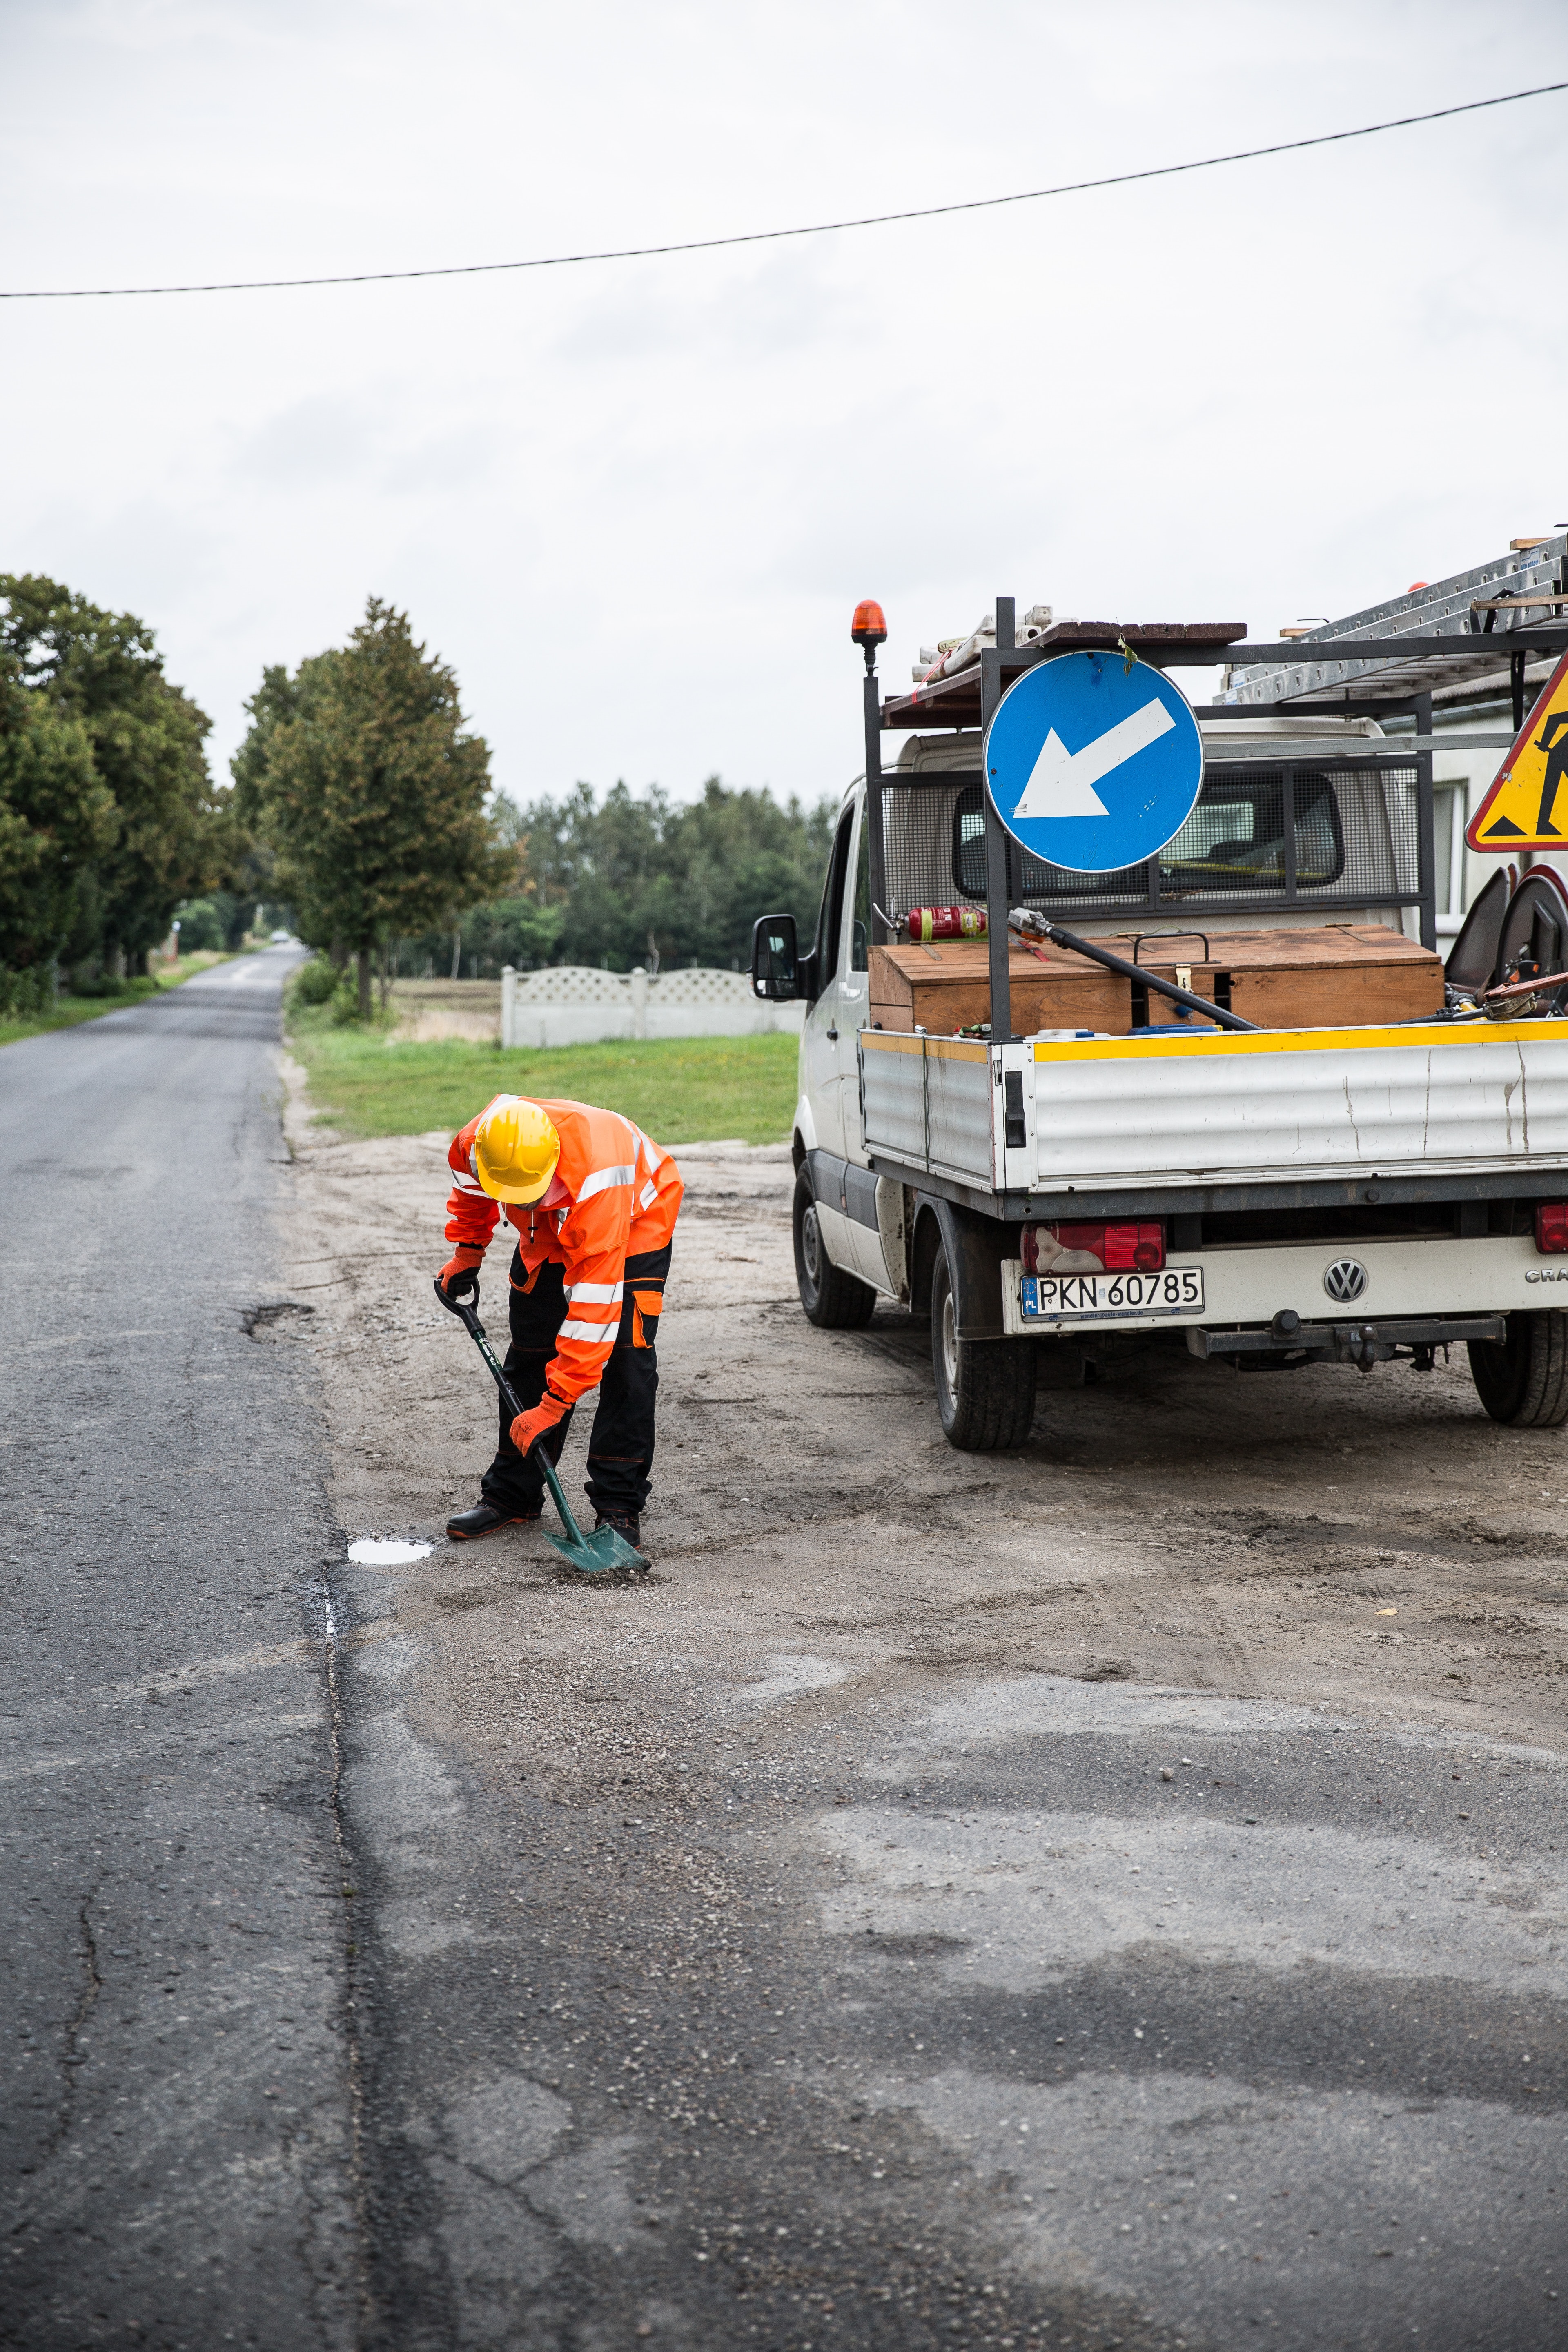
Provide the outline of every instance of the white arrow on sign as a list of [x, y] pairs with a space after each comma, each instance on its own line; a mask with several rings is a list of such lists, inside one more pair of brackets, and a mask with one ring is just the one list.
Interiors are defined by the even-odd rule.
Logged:
[[1093, 788], [1097, 781], [1171, 730], [1176, 723], [1157, 696], [1074, 753], [1068, 753], [1053, 728], [1047, 736], [1014, 813], [1015, 818], [1036, 819], [1094, 816], [1110, 814]]

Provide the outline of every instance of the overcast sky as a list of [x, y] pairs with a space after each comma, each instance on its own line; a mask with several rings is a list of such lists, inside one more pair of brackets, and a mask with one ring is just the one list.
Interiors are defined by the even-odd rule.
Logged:
[[[1568, 359], [1567, 96], [1321, 151], [1007, 210], [741, 251], [416, 284], [120, 301], [0, 304], [0, 569], [42, 572], [154, 625], [172, 675], [212, 716], [214, 767], [224, 773], [261, 669], [342, 641], [372, 592], [396, 602], [456, 670], [500, 786], [520, 797], [621, 777], [688, 795], [707, 774], [815, 797], [859, 766], [853, 603], [876, 594], [890, 619], [884, 677], [901, 685], [921, 643], [969, 627], [1000, 592], [1085, 617], [1245, 619], [1258, 635], [1403, 591], [1568, 518], [1562, 425]], [[895, 0], [564, 7], [510, 0], [0, 0], [0, 285], [23, 289], [428, 266], [688, 237], [1005, 192], [1291, 138], [1568, 77], [1568, 12], [1559, 0], [1122, 0], [1099, 8], [996, 0], [984, 9]]]

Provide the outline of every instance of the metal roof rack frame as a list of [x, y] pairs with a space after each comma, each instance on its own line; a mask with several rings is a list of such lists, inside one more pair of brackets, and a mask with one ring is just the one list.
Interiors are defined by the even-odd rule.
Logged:
[[[1401, 741], [1399, 765], [1417, 768], [1418, 904], [1421, 944], [1436, 950], [1432, 735], [1434, 691], [1475, 695], [1480, 678], [1501, 679], [1499, 655], [1506, 653], [1516, 729], [1521, 724], [1529, 659], [1568, 650], [1568, 618], [1526, 625], [1523, 614], [1546, 604], [1568, 611], [1568, 536], [1541, 542], [1524, 567], [1490, 566], [1294, 639], [1284, 660], [1278, 643], [1248, 643], [1245, 624], [1059, 623], [1024, 647], [1016, 641], [1016, 599], [994, 600], [995, 644], [959, 676], [882, 699], [876, 670], [868, 667], [863, 686], [873, 944], [887, 944], [889, 929], [875, 909], [888, 906], [880, 743], [885, 733], [987, 727], [1005, 690], [1026, 670], [1065, 651], [1093, 650], [1144, 660], [1156, 668], [1226, 667], [1228, 680], [1221, 700], [1200, 708], [1203, 720], [1244, 719], [1296, 710], [1314, 716], [1409, 716], [1415, 733]], [[992, 1039], [1012, 1039], [1008, 932], [1007, 833], [983, 790]], [[1157, 869], [1146, 907], [1160, 906]]]

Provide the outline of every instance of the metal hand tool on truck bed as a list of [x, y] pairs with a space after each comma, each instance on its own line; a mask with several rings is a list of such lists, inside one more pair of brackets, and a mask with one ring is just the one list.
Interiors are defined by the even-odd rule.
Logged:
[[[565, 1531], [563, 1538], [543, 1530], [547, 1539], [574, 1568], [585, 1574], [599, 1574], [615, 1568], [647, 1570], [648, 1562], [614, 1527], [604, 1526], [586, 1537], [578, 1527], [542, 1437], [535, 1442], [534, 1451]], [[465, 1325], [489, 1370], [510, 1414], [514, 1421], [524, 1410], [510, 1385], [474, 1307], [449, 1297], [438, 1277], [434, 1286], [438, 1301]]]
[[1256, 1032], [1259, 1025], [1159, 976], [1135, 961], [1129, 961], [1029, 909], [1020, 908], [1008, 916], [1008, 929], [1026, 946], [1035, 939], [1046, 939], [1068, 950], [1082, 955], [1110, 971], [1150, 988], [1185, 1011], [1198, 1013], [1223, 1029], [1237, 1032]]

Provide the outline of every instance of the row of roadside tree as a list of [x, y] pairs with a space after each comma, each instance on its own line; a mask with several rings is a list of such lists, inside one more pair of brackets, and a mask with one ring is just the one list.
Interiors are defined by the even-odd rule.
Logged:
[[523, 805], [492, 790], [487, 743], [466, 722], [453, 671], [416, 641], [407, 616], [374, 598], [345, 646], [263, 673], [228, 788], [215, 788], [205, 754], [207, 718], [165, 675], [150, 630], [132, 616], [109, 613], [48, 579], [0, 574], [0, 996], [23, 1008], [65, 969], [79, 987], [139, 971], [183, 908], [194, 943], [235, 945], [253, 905], [286, 907], [300, 935], [343, 971], [342, 1008], [368, 1015], [375, 972], [492, 972], [563, 961], [609, 966], [740, 962], [755, 915], [781, 906], [807, 910], [824, 866], [832, 810], [708, 782], [694, 803], [617, 785], [601, 799], [588, 784]]

